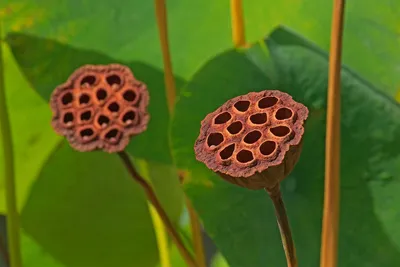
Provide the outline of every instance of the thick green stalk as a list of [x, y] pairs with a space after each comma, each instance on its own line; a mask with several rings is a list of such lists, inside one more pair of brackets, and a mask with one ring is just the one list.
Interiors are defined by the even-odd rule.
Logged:
[[14, 162], [13, 147], [10, 125], [6, 104], [3, 57], [2, 51], [3, 41], [1, 29], [1, 21], [0, 24], [0, 130], [2, 138], [2, 143], [4, 159], [4, 172], [2, 175], [5, 180], [7, 216], [7, 226], [10, 267], [22, 267], [22, 263], [20, 249], [20, 232], [19, 215], [17, 210], [15, 186]]

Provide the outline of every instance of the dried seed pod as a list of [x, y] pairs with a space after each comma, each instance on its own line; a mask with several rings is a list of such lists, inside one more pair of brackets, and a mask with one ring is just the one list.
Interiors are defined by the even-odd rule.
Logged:
[[132, 136], [139, 134], [147, 129], [147, 125], [150, 117], [147, 111], [149, 100], [149, 95], [145, 84], [137, 80], [128, 67], [116, 64], [108, 65], [86, 65], [76, 70], [65, 83], [56, 87], [51, 96], [50, 105], [53, 113], [52, 126], [57, 133], [66, 137], [73, 148], [81, 152], [100, 149], [110, 153], [118, 152], [124, 150]]
[[259, 92], [252, 92], [229, 100], [215, 111], [207, 115], [201, 123], [200, 133], [194, 147], [197, 160], [205, 163], [207, 167], [217, 173], [226, 180], [234, 184], [254, 190], [266, 188], [271, 190], [291, 172], [298, 160], [301, 152], [302, 138], [304, 131], [303, 125], [308, 115], [308, 109], [303, 105], [294, 101], [290, 95], [276, 90], [266, 90]]

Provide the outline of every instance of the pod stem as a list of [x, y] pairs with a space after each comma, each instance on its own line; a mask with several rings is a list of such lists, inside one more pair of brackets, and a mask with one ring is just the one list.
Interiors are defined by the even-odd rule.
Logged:
[[232, 35], [232, 39], [234, 44], [236, 48], [244, 47], [246, 43], [245, 38], [245, 29], [244, 22], [243, 9], [242, 0], [231, 0], [230, 9], [231, 7], [231, 13]]
[[341, 146], [340, 142], [341, 100], [341, 64], [345, 7], [345, 0], [333, 0], [331, 32], [331, 40], [329, 58], [329, 68], [328, 89], [327, 102], [326, 125], [325, 152], [325, 167], [324, 190], [324, 199], [321, 240], [320, 267], [336, 267], [338, 259], [339, 226], [340, 208], [340, 150]]
[[288, 267], [298, 267], [298, 263], [297, 261], [295, 248], [290, 227], [289, 222], [284, 203], [282, 197], [279, 184], [271, 189], [265, 189], [269, 195], [273, 203], [275, 210], [276, 217], [280, 232], [283, 246], [285, 253]]
[[176, 230], [173, 224], [162, 206], [150, 184], [141, 176], [139, 174], [136, 170], [130, 159], [129, 155], [124, 151], [123, 151], [118, 153], [118, 154], [132, 178], [143, 188], [148, 199], [159, 215], [172, 239], [184, 259], [189, 267], [197, 267], [195, 260], [185, 246], [179, 234]]

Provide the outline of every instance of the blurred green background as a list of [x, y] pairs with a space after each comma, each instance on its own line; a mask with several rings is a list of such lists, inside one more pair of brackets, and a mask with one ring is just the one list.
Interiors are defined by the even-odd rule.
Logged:
[[[129, 66], [137, 78], [147, 84], [151, 97], [149, 109], [151, 119], [148, 130], [130, 142], [128, 149], [141, 173], [151, 182], [170, 216], [189, 239], [189, 224], [184, 219], [184, 192], [189, 197], [202, 220], [205, 229], [220, 253], [213, 257], [212, 267], [230, 266], [234, 267], [285, 266], [285, 259], [271, 203], [266, 194], [238, 188], [219, 179], [194, 158], [193, 144], [198, 134], [201, 120], [230, 98], [253, 91], [276, 89], [290, 93], [296, 101], [304, 103], [310, 110], [301, 159], [292, 174], [284, 181], [282, 188], [297, 247], [300, 266], [318, 266], [323, 194], [325, 119], [328, 61], [332, 0], [243, 0], [246, 36], [251, 47], [238, 50], [232, 48], [229, 0], [167, 0], [169, 34], [174, 73], [178, 90], [174, 116], [169, 116], [164, 85], [162, 58], [153, 1], [57, 0], [14, 1], [2, 0], [0, 4], [0, 18], [4, 28], [1, 43], [4, 59], [0, 66], [5, 76], [5, 90], [13, 140], [18, 202], [22, 223], [22, 248], [24, 267], [148, 267], [159, 266], [158, 251], [154, 223], [141, 188], [132, 182], [117, 156], [100, 152], [80, 153], [73, 151], [64, 139], [53, 132], [50, 125], [51, 113], [48, 102], [51, 91], [81, 65], [119, 63]], [[399, 85], [400, 81], [400, 2], [389, 0], [347, 0], [344, 31], [342, 87], [341, 201], [339, 267], [400, 267], [400, 107]], [[176, 249], [171, 244], [171, 263], [173, 267], [185, 266]], [[0, 176], [0, 213], [5, 214], [4, 177]], [[176, 169], [186, 169], [189, 175], [183, 187], [178, 182]], [[0, 172], [3, 176], [4, 155], [0, 152]]]

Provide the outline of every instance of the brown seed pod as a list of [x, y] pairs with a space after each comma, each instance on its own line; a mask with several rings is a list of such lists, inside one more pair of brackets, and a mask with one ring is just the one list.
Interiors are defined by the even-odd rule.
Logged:
[[145, 84], [137, 80], [128, 67], [116, 64], [108, 65], [85, 65], [76, 70], [65, 83], [56, 87], [51, 96], [50, 105], [53, 113], [52, 120], [52, 126], [57, 133], [65, 136], [73, 148], [82, 152], [100, 149], [110, 153], [118, 152], [124, 150], [132, 136], [139, 134], [146, 130], [150, 115], [146, 112], [149, 101], [149, 95]]
[[197, 160], [203, 162], [209, 168], [231, 183], [254, 190], [266, 188], [271, 190], [291, 172], [298, 160], [301, 152], [302, 138], [304, 131], [303, 125], [308, 115], [308, 109], [303, 105], [294, 101], [290, 95], [276, 90], [266, 90], [259, 92], [252, 92], [229, 100], [215, 111], [207, 115], [201, 123], [200, 133], [194, 147]]

